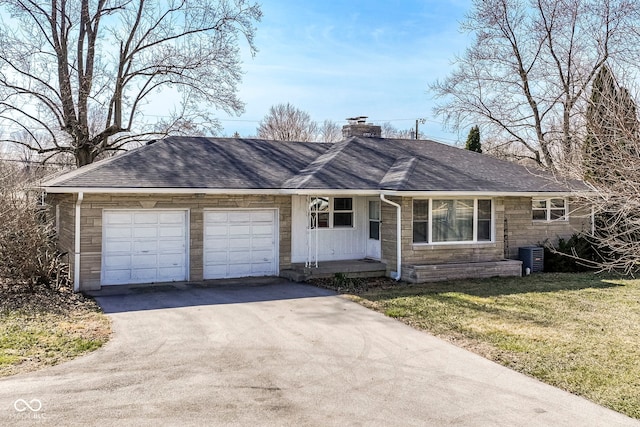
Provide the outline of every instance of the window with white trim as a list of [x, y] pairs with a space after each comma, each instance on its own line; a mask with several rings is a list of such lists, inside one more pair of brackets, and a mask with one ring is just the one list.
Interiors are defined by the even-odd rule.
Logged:
[[493, 208], [491, 199], [414, 199], [413, 204], [413, 243], [447, 243], [470, 242], [493, 242]]
[[354, 219], [353, 199], [350, 197], [313, 197], [310, 201], [309, 209], [310, 213], [310, 228], [352, 228], [354, 224]]
[[567, 203], [566, 199], [560, 198], [534, 198], [532, 201], [532, 219], [535, 221], [566, 221], [568, 218], [566, 209], [567, 207]]

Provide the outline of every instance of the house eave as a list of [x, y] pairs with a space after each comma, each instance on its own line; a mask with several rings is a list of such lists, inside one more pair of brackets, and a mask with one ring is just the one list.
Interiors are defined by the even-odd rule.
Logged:
[[389, 196], [412, 197], [427, 197], [431, 198], [436, 197], [516, 197], [567, 197], [583, 195], [589, 192], [587, 191], [524, 191], [520, 192], [506, 191], [388, 191], [384, 190], [379, 193]]
[[135, 188], [105, 187], [51, 187], [45, 186], [41, 188], [48, 193], [77, 193], [82, 192], [86, 194], [195, 194], [230, 195], [248, 195], [263, 194], [267, 195], [282, 194], [281, 190], [277, 189], [221, 189], [199, 188], [167, 188], [139, 187]]
[[502, 191], [398, 191], [394, 190], [360, 189], [244, 189], [179, 188], [127, 187], [70, 187], [42, 186], [43, 191], [52, 194], [75, 194], [79, 193], [90, 194], [193, 194], [216, 195], [323, 195], [336, 195], [378, 196], [382, 194], [386, 196], [409, 197], [540, 197], [567, 197], [587, 194], [590, 191], [542, 191], [524, 192]]

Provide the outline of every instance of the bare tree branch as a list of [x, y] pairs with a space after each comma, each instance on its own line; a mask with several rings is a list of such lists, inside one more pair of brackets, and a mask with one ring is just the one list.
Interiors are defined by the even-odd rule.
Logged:
[[[176, 130], [178, 126], [155, 125], [144, 112], [154, 94], [166, 89], [189, 94], [191, 98], [177, 97], [175, 101], [183, 103], [174, 113], [166, 113], [172, 123], [180, 123], [183, 129], [192, 118], [206, 117], [201, 123], [216, 122], [211, 115], [212, 109], [221, 109], [232, 114], [241, 112], [244, 104], [236, 97], [237, 85], [241, 81], [239, 38], [245, 39], [252, 54], [256, 51], [254, 43], [255, 23], [262, 17], [259, 5], [248, 0], [205, 0], [197, 2], [170, 0], [159, 2], [147, 0], [0, 0], [0, 7], [7, 21], [0, 29], [0, 99], [6, 107], [3, 116], [10, 123], [47, 129], [37, 144], [26, 144], [38, 151], [57, 149], [60, 153], [73, 152], [78, 167], [94, 161], [101, 153], [125, 148], [121, 134], [129, 141], [135, 140], [134, 135], [149, 135], [148, 129]], [[194, 132], [199, 132], [198, 121], [189, 125]], [[182, 117], [173, 117], [176, 111], [183, 111]], [[208, 131], [217, 127], [206, 125]], [[5, 140], [14, 143], [16, 137]], [[167, 108], [176, 106], [169, 102]]]
[[473, 0], [473, 9], [461, 27], [475, 35], [475, 41], [462, 56], [455, 59], [455, 67], [448, 77], [432, 84], [430, 88], [441, 101], [434, 110], [436, 114], [442, 116], [448, 126], [458, 131], [478, 123], [486, 133], [507, 141], [518, 141], [512, 146], [515, 153], [524, 148], [538, 164], [553, 169], [578, 159], [585, 129], [586, 92], [599, 68], [606, 62], [629, 63], [638, 58], [637, 28], [640, 21], [640, 4], [629, 0]]

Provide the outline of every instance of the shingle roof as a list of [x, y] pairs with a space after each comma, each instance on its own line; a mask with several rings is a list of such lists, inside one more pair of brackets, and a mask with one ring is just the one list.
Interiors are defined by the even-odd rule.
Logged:
[[92, 188], [155, 188], [246, 189], [276, 189], [324, 152], [330, 148], [330, 144], [310, 144], [249, 139], [186, 137], [169, 137], [118, 156], [101, 161], [61, 176], [42, 186]]
[[468, 192], [568, 192], [574, 189], [587, 189], [581, 182], [561, 182], [538, 170], [531, 170], [517, 164], [432, 141], [353, 137], [334, 144], [272, 141], [253, 139], [206, 138], [194, 137], [170, 137], [118, 156], [96, 163], [46, 182], [43, 187], [101, 188], [260, 189], [321, 189]]

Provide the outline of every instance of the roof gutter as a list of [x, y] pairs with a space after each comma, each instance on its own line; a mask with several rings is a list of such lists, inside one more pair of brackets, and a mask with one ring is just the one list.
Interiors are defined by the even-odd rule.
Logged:
[[[381, 189], [333, 189], [329, 188], [321, 189], [288, 189], [284, 188], [262, 189], [233, 189], [229, 188], [223, 189], [201, 188], [158, 188], [128, 187], [124, 188], [116, 187], [62, 187], [45, 185], [41, 187], [48, 193], [65, 193], [106, 194], [193, 194], [216, 195], [253, 195], [257, 194], [272, 195], [338, 195], [343, 194], [369, 196], [379, 196]], [[383, 190], [384, 194], [388, 196], [415, 197], [565, 197], [574, 195], [578, 196], [591, 193], [587, 191], [542, 191], [526, 192], [474, 191], [409, 191]]]
[[81, 221], [80, 219], [81, 209], [84, 193], [79, 191], [75, 207], [75, 229], [74, 236], [75, 240], [74, 245], [74, 275], [73, 288], [74, 292], [79, 292], [80, 288], [80, 261], [81, 257], [80, 234]]
[[396, 271], [391, 273], [394, 280], [399, 281], [401, 277], [401, 247], [402, 243], [401, 234], [401, 206], [398, 204], [385, 198], [385, 194], [380, 193], [380, 200], [395, 207], [396, 207], [397, 224], [397, 231], [396, 229], [397, 239], [396, 252], [397, 264]]

